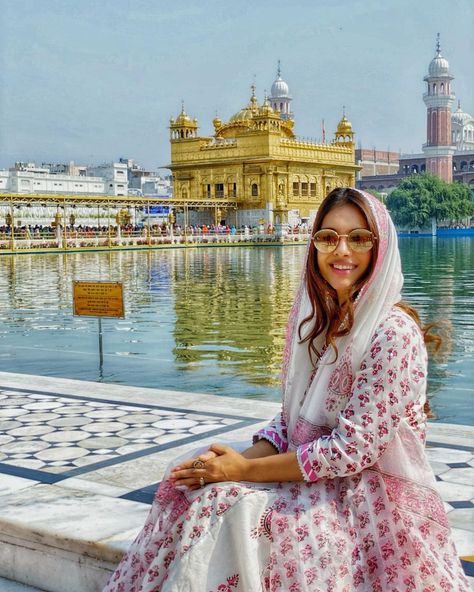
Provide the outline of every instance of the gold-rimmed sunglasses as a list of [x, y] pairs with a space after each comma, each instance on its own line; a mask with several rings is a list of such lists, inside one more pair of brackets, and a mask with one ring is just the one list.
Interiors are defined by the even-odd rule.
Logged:
[[330, 253], [336, 250], [339, 244], [341, 238], [346, 238], [349, 249], [355, 252], [362, 253], [367, 252], [373, 248], [376, 238], [370, 230], [364, 229], [355, 229], [347, 234], [338, 234], [335, 230], [329, 229], [321, 229], [315, 233], [312, 240], [314, 245], [317, 250], [323, 253]]

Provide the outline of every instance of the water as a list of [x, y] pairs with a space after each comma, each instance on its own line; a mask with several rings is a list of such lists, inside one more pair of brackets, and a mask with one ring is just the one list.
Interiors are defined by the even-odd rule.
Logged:
[[[0, 256], [0, 370], [64, 377], [267, 400], [280, 400], [279, 377], [285, 324], [300, 276], [304, 246], [250, 248], [221, 248], [103, 253], [92, 253]], [[445, 342], [452, 350], [430, 364], [429, 390], [431, 406], [437, 420], [474, 425], [474, 275], [474, 238], [451, 239], [409, 238], [400, 240], [405, 279], [404, 298], [419, 309], [424, 320], [448, 320], [452, 325], [452, 335]], [[97, 319], [72, 316], [72, 280], [111, 280], [124, 282], [126, 319], [104, 319], [104, 366], [99, 371]]]

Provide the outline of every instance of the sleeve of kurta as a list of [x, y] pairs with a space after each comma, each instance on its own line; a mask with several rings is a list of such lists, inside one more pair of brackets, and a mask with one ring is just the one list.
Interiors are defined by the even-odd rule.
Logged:
[[264, 439], [268, 441], [277, 449], [279, 453], [283, 453], [287, 451], [288, 447], [287, 432], [287, 427], [281, 411], [265, 428], [263, 428], [256, 433], [253, 438], [253, 442], [255, 443], [261, 439]]
[[297, 458], [305, 481], [315, 481], [321, 478], [335, 478], [357, 473], [377, 462], [396, 433], [400, 422], [404, 419], [415, 428], [424, 417], [423, 406], [425, 397], [427, 364], [426, 350], [420, 330], [411, 318], [400, 311], [394, 313], [383, 322], [372, 337], [369, 349], [353, 379], [351, 392], [347, 402], [337, 418], [336, 425], [330, 434], [299, 446], [297, 450]]

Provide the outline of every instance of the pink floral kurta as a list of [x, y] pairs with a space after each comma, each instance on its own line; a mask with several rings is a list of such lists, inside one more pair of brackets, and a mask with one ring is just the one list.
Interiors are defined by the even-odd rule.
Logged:
[[320, 426], [299, 416], [288, 442], [286, 409], [255, 437], [269, 439], [279, 451], [296, 450], [304, 481], [278, 484], [232, 483], [211, 484], [198, 491], [185, 494], [175, 489], [166, 480], [160, 486], [144, 528], [111, 578], [104, 592], [258, 592], [468, 592], [469, 588], [452, 542], [447, 518], [424, 453], [425, 421], [423, 406], [425, 399], [427, 359], [420, 331], [410, 317], [396, 307], [378, 327], [358, 369], [354, 372], [343, 353], [332, 371]]

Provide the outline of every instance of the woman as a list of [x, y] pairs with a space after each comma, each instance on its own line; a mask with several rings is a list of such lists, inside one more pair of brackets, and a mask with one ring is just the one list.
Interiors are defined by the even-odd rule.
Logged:
[[371, 195], [351, 189], [336, 189], [324, 200], [316, 217], [301, 284], [289, 319], [283, 365], [283, 400], [281, 413], [255, 436], [254, 445], [242, 452], [216, 444], [198, 457], [177, 463], [160, 486], [146, 524], [106, 587], [107, 592], [167, 591], [218, 592], [257, 591], [306, 592], [469, 591], [451, 539], [447, 518], [424, 452], [426, 417], [424, 413], [427, 361], [423, 335], [416, 320], [416, 313], [400, 302], [403, 279], [395, 229], [384, 206]]

